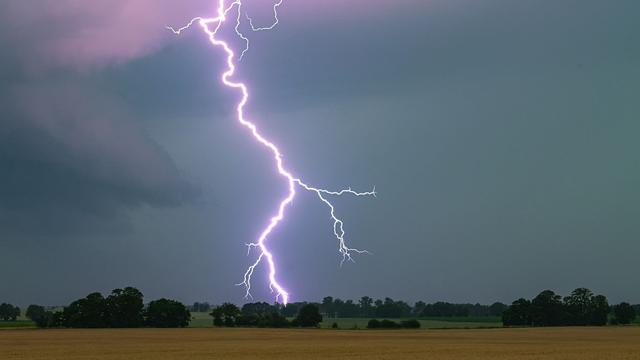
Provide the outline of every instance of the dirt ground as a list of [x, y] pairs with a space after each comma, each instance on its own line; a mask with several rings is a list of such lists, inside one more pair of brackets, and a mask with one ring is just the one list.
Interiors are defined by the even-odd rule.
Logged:
[[128, 360], [145, 359], [324, 359], [525, 359], [640, 359], [640, 326], [628, 327], [515, 329], [439, 330], [392, 331], [360, 330], [333, 330], [221, 329], [153, 329], [55, 330], [20, 329], [0, 331], [0, 359], [124, 359]]

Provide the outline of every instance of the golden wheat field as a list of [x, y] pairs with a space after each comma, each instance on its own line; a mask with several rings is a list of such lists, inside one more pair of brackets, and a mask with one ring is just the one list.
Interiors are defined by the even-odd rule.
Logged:
[[518, 329], [384, 331], [358, 330], [287, 330], [265, 329], [166, 329], [54, 330], [0, 330], [0, 359], [124, 359], [128, 360], [147, 359], [336, 359], [574, 359], [640, 359], [640, 327], [605, 327], [601, 328], [566, 328]]

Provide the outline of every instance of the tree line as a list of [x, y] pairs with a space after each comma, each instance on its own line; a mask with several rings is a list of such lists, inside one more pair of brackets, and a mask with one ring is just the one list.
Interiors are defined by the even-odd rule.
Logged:
[[[368, 328], [409, 328], [421, 325], [411, 320], [397, 322], [377, 319], [401, 318], [501, 316], [504, 326], [567, 326], [625, 324], [633, 322], [640, 311], [640, 305], [631, 305], [625, 302], [610, 307], [605, 295], [595, 295], [590, 289], [578, 288], [568, 296], [562, 297], [550, 290], [543, 291], [531, 300], [521, 298], [513, 302], [510, 306], [497, 302], [491, 305], [439, 302], [428, 304], [419, 300], [412, 306], [405, 302], [388, 298], [375, 300], [365, 295], [356, 302], [327, 296], [319, 303], [296, 302], [285, 305], [262, 302], [244, 304], [241, 308], [231, 303], [213, 307], [208, 302], [196, 302], [189, 308], [177, 301], [166, 299], [155, 300], [145, 305], [143, 295], [137, 288], [127, 287], [123, 289], [115, 289], [106, 297], [97, 291], [73, 302], [61, 310], [47, 310], [44, 306], [30, 305], [25, 314], [40, 327], [94, 328], [155, 327], [186, 327], [191, 319], [191, 311], [210, 312], [214, 326], [238, 327], [315, 327], [325, 318], [347, 318], [360, 317], [371, 318]], [[0, 320], [14, 321], [20, 316], [20, 308], [3, 302], [0, 306]]]
[[38, 327], [46, 328], [51, 327], [80, 328], [125, 328], [150, 327], [186, 327], [191, 319], [191, 315], [188, 309], [180, 302], [163, 298], [151, 302], [145, 306], [143, 300], [143, 294], [137, 288], [127, 287], [123, 289], [115, 289], [106, 298], [99, 292], [91, 293], [84, 298], [79, 299], [64, 307], [62, 311], [56, 311], [46, 310], [44, 306], [30, 305], [26, 312], [26, 316], [36, 323]]
[[[429, 304], [422, 301], [416, 302], [413, 306], [402, 300], [394, 300], [388, 297], [384, 299], [376, 299], [366, 296], [361, 297], [357, 302], [335, 298], [328, 296], [323, 299], [319, 306], [321, 313], [329, 318], [371, 318], [375, 317], [384, 318], [448, 317], [458, 317], [501, 316], [507, 305], [497, 302], [490, 305], [472, 304], [466, 303], [458, 304], [439, 301]], [[282, 310], [286, 317], [296, 312], [298, 308], [307, 303], [290, 303]]]
[[220, 327], [264, 327], [275, 328], [298, 327], [316, 327], [323, 321], [318, 304], [306, 303], [298, 308], [293, 319], [289, 321], [283, 310], [287, 307], [276, 304], [272, 305], [264, 302], [244, 304], [241, 308], [231, 303], [225, 303], [212, 309], [210, 314], [213, 318], [213, 325]]
[[21, 312], [20, 308], [11, 304], [6, 303], [2, 303], [1, 305], [0, 303], [0, 320], [7, 321], [16, 321], [19, 316], [20, 316]]
[[588, 325], [601, 326], [608, 324], [630, 324], [636, 317], [635, 308], [626, 302], [611, 307], [605, 295], [596, 295], [590, 290], [586, 288], [577, 288], [570, 295], [563, 297], [550, 290], [545, 290], [530, 300], [523, 298], [514, 301], [504, 312], [502, 318], [503, 326], [584, 326]]

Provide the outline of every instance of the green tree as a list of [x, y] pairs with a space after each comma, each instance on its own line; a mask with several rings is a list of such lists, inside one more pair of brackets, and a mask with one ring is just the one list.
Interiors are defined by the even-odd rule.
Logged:
[[214, 326], [222, 326], [231, 327], [235, 327], [239, 318], [243, 324], [247, 319], [241, 319], [241, 312], [239, 308], [234, 304], [230, 303], [223, 303], [221, 306], [215, 307], [212, 311], [210, 315], [214, 317]]
[[90, 294], [86, 297], [73, 302], [63, 310], [64, 326], [75, 328], [100, 328], [106, 326], [106, 301], [100, 292]]
[[564, 303], [566, 315], [567, 317], [564, 322], [567, 325], [586, 325], [590, 323], [592, 315], [594, 295], [591, 290], [584, 288], [576, 288], [571, 294], [571, 295], [564, 298]]
[[210, 314], [213, 318], [213, 325], [219, 327], [224, 326], [223, 315], [222, 307], [220, 306], [216, 306], [218, 307], [213, 308]]
[[19, 307], [6, 303], [2, 303], [1, 305], [0, 303], [0, 319], [4, 320], [5, 321], [16, 321], [17, 319], [20, 315], [20, 311]]
[[145, 312], [145, 324], [151, 327], [168, 328], [187, 327], [191, 319], [191, 313], [183, 304], [177, 301], [162, 298], [161, 299], [150, 302], [146, 311]]
[[488, 313], [489, 316], [501, 316], [508, 307], [508, 306], [500, 302], [496, 302], [489, 306]]
[[294, 320], [293, 325], [303, 327], [317, 327], [322, 320], [323, 320], [323, 316], [320, 314], [320, 310], [318, 306], [314, 304], [309, 304], [302, 306], [297, 316]]
[[114, 289], [111, 294], [106, 299], [106, 318], [108, 326], [118, 328], [132, 328], [144, 326], [143, 310], [144, 308], [143, 295], [138, 289], [131, 287], [127, 287], [124, 289]]
[[46, 311], [41, 317], [36, 320], [34, 320], [37, 326], [41, 328], [49, 328], [60, 327], [64, 326], [64, 319], [63, 312], [58, 311], [58, 312]]
[[598, 295], [593, 297], [591, 310], [590, 315], [589, 325], [603, 326], [607, 324], [608, 316], [610, 309], [607, 298], [602, 295]]
[[361, 316], [366, 317], [372, 316], [374, 314], [373, 299], [367, 296], [364, 296], [358, 301], [361, 312]]
[[290, 326], [289, 321], [282, 315], [276, 312], [272, 312], [271, 314], [262, 315], [258, 321], [258, 327], [281, 328], [285, 328]]
[[532, 322], [534, 326], [557, 326], [562, 325], [565, 317], [563, 303], [562, 305], [561, 297], [550, 290], [544, 290], [532, 300], [531, 305], [531, 312]]
[[623, 302], [613, 307], [614, 319], [615, 323], [623, 325], [630, 324], [635, 320], [636, 316], [636, 311], [629, 303]]
[[532, 326], [532, 306], [530, 301], [523, 298], [520, 298], [512, 303], [503, 313], [502, 316], [503, 326]]
[[42, 306], [31, 304], [33, 305], [29, 305], [26, 311], [26, 317], [35, 322], [38, 323], [38, 321], [42, 319], [45, 315], [46, 311], [44, 307]]
[[320, 306], [320, 311], [324, 314], [331, 318], [335, 316], [335, 312], [334, 301], [333, 297], [330, 296], [324, 297]]

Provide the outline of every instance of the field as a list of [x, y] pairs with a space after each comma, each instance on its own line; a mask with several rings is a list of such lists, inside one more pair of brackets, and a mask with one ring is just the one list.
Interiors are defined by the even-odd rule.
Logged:
[[[502, 327], [502, 323], [500, 317], [445, 317], [441, 318], [429, 318], [419, 319], [422, 329], [428, 329], [468, 328], [489, 328]], [[330, 328], [335, 321], [340, 329], [350, 329], [357, 328], [362, 329], [366, 328], [369, 318], [325, 318], [321, 325], [322, 328]], [[198, 313], [192, 313], [193, 319], [190, 324], [190, 327], [200, 328], [207, 327], [212, 327], [212, 317], [207, 313]], [[396, 321], [407, 320], [405, 319], [389, 319]]]
[[[445, 317], [441, 318], [432, 318], [418, 319], [421, 324], [421, 329], [435, 329], [484, 328], [490, 328], [503, 327], [500, 318], [487, 317], [485, 318], [458, 318], [452, 317], [450, 318]], [[337, 324], [340, 329], [365, 329], [370, 318], [339, 318], [335, 319], [331, 318], [325, 318], [321, 324], [321, 328], [330, 328], [334, 322]], [[398, 322], [408, 319], [396, 319], [391, 318], [391, 320]]]
[[160, 360], [181, 359], [367, 359], [434, 359], [438, 360], [491, 359], [566, 359], [570, 360], [611, 359], [640, 359], [640, 326], [625, 327], [575, 328], [422, 330], [417, 331], [401, 330], [329, 330], [317, 329], [305, 330], [188, 328], [180, 329], [36, 330], [26, 329], [0, 330], [0, 359], [6, 360], [23, 359], [56, 359], [133, 360], [156, 359]]
[[36, 328], [35, 323], [29, 320], [18, 320], [16, 321], [0, 321], [0, 329], [7, 328]]

